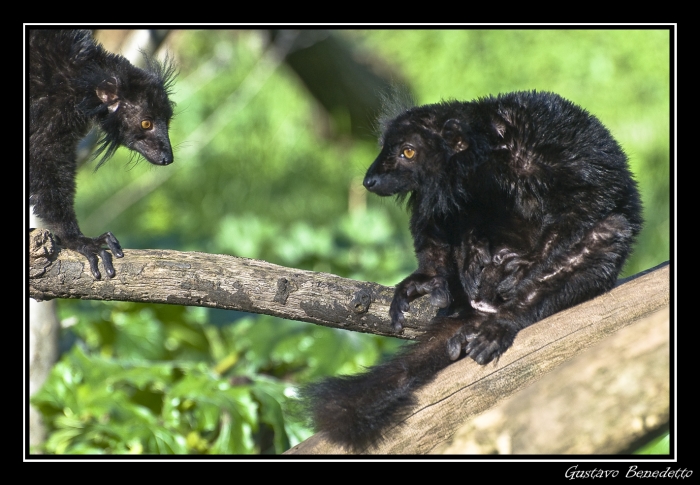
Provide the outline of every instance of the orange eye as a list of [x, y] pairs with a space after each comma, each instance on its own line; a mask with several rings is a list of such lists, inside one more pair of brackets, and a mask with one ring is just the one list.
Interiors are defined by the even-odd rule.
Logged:
[[152, 128], [152, 122], [149, 120], [142, 120], [141, 122], [141, 126], [142, 128], [147, 130]]
[[411, 148], [407, 148], [403, 150], [403, 156], [408, 159], [412, 159], [415, 155], [415, 150]]

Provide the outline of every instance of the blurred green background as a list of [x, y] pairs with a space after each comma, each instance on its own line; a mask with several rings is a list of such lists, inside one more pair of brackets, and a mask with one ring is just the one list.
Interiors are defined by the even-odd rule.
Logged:
[[[645, 228], [622, 276], [637, 273], [669, 259], [669, 207], [670, 33], [665, 30], [581, 30], [364, 30], [322, 31], [193, 30], [169, 32], [164, 47], [174, 56], [181, 72], [175, 84], [176, 116], [170, 125], [176, 163], [166, 168], [133, 162], [125, 148], [95, 174], [93, 161], [79, 171], [76, 209], [83, 233], [92, 235], [112, 230], [127, 251], [132, 248], [162, 248], [258, 258], [278, 264], [393, 285], [416, 268], [406, 214], [394, 201], [367, 194], [360, 181], [378, 151], [373, 125], [378, 91], [391, 82], [409, 86], [419, 105], [447, 99], [465, 100], [506, 91], [538, 89], [557, 92], [599, 117], [627, 152], [644, 201]], [[312, 434], [294, 409], [295, 385], [324, 376], [358, 371], [395, 351], [402, 341], [231, 311], [129, 303], [59, 300], [57, 305], [62, 327], [61, 358], [33, 402], [43, 415], [50, 432], [41, 453], [280, 453]], [[650, 452], [668, 452], [667, 439]], [[108, 47], [109, 31], [95, 33]]]

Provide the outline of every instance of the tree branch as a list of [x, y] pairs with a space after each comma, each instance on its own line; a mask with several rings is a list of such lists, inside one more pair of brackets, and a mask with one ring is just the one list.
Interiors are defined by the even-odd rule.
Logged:
[[114, 279], [93, 280], [84, 257], [76, 252], [56, 247], [49, 232], [41, 228], [30, 231], [29, 296], [37, 300], [64, 298], [145, 302], [207, 307], [258, 313], [355, 331], [412, 339], [420, 334], [437, 310], [425, 298], [411, 304], [411, 313], [407, 315], [407, 324], [401, 336], [393, 333], [388, 315], [389, 305], [393, 296], [393, 288], [374, 283], [357, 281], [330, 274], [283, 267], [259, 260], [196, 252], [182, 252], [167, 250], [124, 250], [124, 258], [113, 260], [116, 273]]

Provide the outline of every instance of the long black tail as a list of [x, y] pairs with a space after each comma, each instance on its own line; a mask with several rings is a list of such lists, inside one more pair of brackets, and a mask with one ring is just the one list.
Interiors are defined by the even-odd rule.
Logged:
[[459, 319], [437, 318], [431, 323], [431, 329], [417, 344], [409, 345], [390, 361], [371, 368], [364, 374], [331, 378], [307, 386], [301, 393], [317, 431], [325, 431], [329, 439], [353, 451], [360, 451], [371, 445], [377, 445], [383, 438], [386, 430], [400, 423], [408, 414], [415, 403], [415, 391], [432, 380], [438, 371], [446, 367], [452, 362], [447, 352], [447, 340], [457, 332], [465, 322]]

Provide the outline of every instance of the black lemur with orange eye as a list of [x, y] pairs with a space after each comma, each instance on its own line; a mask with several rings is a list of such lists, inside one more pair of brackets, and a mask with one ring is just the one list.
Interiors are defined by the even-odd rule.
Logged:
[[101, 279], [97, 255], [102, 259], [108, 277], [113, 277], [115, 273], [108, 247], [117, 259], [124, 256], [118, 241], [110, 231], [94, 238], [84, 236], [79, 227], [74, 210], [77, 144], [93, 126], [99, 127], [102, 135], [94, 157], [102, 156], [99, 166], [110, 158], [119, 146], [126, 146], [157, 166], [173, 163], [173, 155], [167, 127], [173, 115], [174, 104], [170, 99], [170, 89], [176, 72], [171, 62], [160, 63], [147, 57], [145, 69], [137, 68], [122, 56], [110, 53], [95, 41], [88, 30], [29, 30], [29, 74], [30, 120], [29, 155], [30, 204], [34, 206], [34, 213], [48, 225], [62, 246], [78, 251], [87, 258], [94, 278]]
[[443, 308], [420, 343], [408, 345], [398, 356], [359, 375], [327, 379], [304, 390], [317, 431], [325, 431], [330, 439], [358, 452], [381, 441], [387, 429], [405, 418], [414, 402], [414, 391], [433, 379], [436, 373], [464, 354], [482, 365], [495, 360], [511, 346], [518, 331], [556, 312], [611, 290], [642, 226], [640, 198], [623, 151], [597, 117], [555, 94], [535, 91], [510, 93], [468, 102], [450, 102], [398, 110], [381, 121], [381, 152], [366, 174], [363, 185], [376, 195], [406, 197], [418, 269], [398, 284], [389, 311], [394, 330], [401, 331], [410, 301], [427, 294], [434, 305]]

